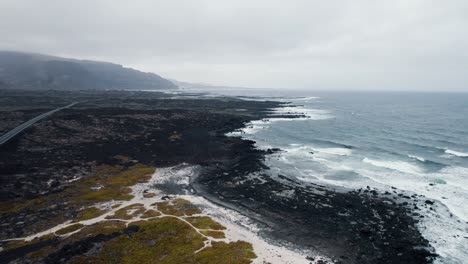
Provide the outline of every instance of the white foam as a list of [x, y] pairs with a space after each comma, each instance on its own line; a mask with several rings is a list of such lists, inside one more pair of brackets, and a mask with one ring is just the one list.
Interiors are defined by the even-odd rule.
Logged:
[[443, 180], [445, 184], [437, 184], [420, 191], [425, 195], [434, 199], [437, 199], [448, 207], [452, 213], [465, 221], [468, 221], [468, 200], [468, 168], [452, 166], [451, 167], [447, 167], [438, 172], [429, 174], [428, 176], [432, 180]]
[[[429, 206], [435, 209], [430, 211], [429, 207], [419, 206], [422, 211], [414, 210], [425, 216], [420, 222], [418, 227], [425, 238], [427, 238], [440, 256], [435, 263], [463, 263], [468, 257], [468, 243], [466, 243], [466, 235], [468, 231], [468, 206], [468, 168], [453, 166], [444, 168], [437, 172], [422, 172], [420, 168], [409, 163], [396, 161], [381, 161], [367, 158], [365, 162], [373, 166], [363, 166], [360, 161], [354, 160], [351, 155], [351, 159], [342, 159], [336, 160], [326, 157], [326, 159], [314, 158], [314, 162], [320, 163], [313, 165], [314, 170], [307, 170], [303, 169], [295, 174], [298, 179], [310, 182], [324, 183], [352, 188], [360, 188], [367, 185], [383, 190], [392, 191], [391, 186], [407, 191], [409, 195], [413, 193], [423, 195], [422, 202], [426, 199], [436, 200], [436, 204]], [[342, 180], [326, 177], [330, 171], [339, 171], [342, 170], [354, 172], [363, 177]], [[294, 157], [290, 160], [297, 160], [300, 153], [295, 147]], [[320, 165], [325, 165], [328, 169], [324, 169]]]
[[284, 100], [291, 101], [308, 101], [313, 100], [320, 99], [320, 97], [310, 96], [308, 97], [304, 97], [292, 98], [288, 98]]
[[421, 206], [420, 212], [425, 216], [418, 224], [418, 228], [425, 237], [435, 249], [435, 253], [439, 255], [434, 262], [438, 264], [464, 264], [468, 258], [468, 243], [466, 243], [466, 235], [468, 231], [468, 225], [452, 214], [446, 207], [438, 203], [431, 206], [433, 210], [428, 209]]
[[424, 162], [426, 161], [424, 158], [413, 155], [408, 154], [407, 156], [410, 158], [415, 159], [419, 161]]
[[348, 156], [352, 154], [352, 150], [347, 148], [315, 148], [314, 150], [320, 153], [324, 153], [329, 154], [343, 156]]
[[189, 166], [186, 164], [182, 164], [175, 167], [159, 169], [156, 173], [157, 176], [154, 176], [151, 181], [151, 185], [158, 184], [165, 184], [172, 183], [183, 186], [188, 186], [190, 183], [190, 176], [195, 175], [196, 167], [194, 166]]
[[[408, 154], [407, 156], [413, 160], [387, 160], [369, 156], [369, 158], [359, 157], [359, 152], [352, 156], [352, 150], [344, 148], [325, 148], [299, 144], [295, 142], [286, 147], [282, 147], [285, 151], [271, 156], [266, 161], [272, 174], [293, 175], [302, 180], [312, 182], [332, 184], [352, 188], [360, 188], [367, 185], [383, 190], [392, 191], [390, 185], [407, 192], [423, 195], [422, 202], [426, 199], [436, 200], [433, 206], [434, 211], [427, 209], [423, 206], [419, 206], [422, 211], [414, 210], [424, 215], [418, 227], [440, 256], [435, 263], [464, 263], [468, 257], [468, 245], [467, 241], [468, 225], [468, 206], [468, 168], [452, 166], [444, 168], [437, 172], [428, 172], [420, 162], [426, 162], [425, 158], [416, 155]], [[276, 109], [271, 113], [289, 116], [304, 114], [313, 119], [320, 120], [333, 118], [330, 112], [318, 109], [309, 109], [299, 106], [287, 105], [280, 109]], [[340, 170], [353, 172], [359, 175], [352, 180], [329, 177], [335, 172]], [[451, 149], [443, 148], [445, 158], [468, 157], [468, 153]], [[269, 125], [275, 121], [269, 120]], [[274, 142], [266, 141], [274, 145]]]
[[[270, 117], [259, 120], [254, 120], [245, 124], [244, 128], [239, 129], [235, 131], [227, 133], [226, 136], [235, 136], [252, 135], [257, 133], [265, 129], [269, 128], [269, 125], [275, 122], [286, 121], [311, 120], [323, 120], [333, 118], [329, 111], [317, 109], [306, 108], [299, 106], [286, 106], [284, 107], [276, 108], [270, 111]], [[274, 117], [279, 115], [286, 117]]]
[[320, 157], [324, 155], [329, 155], [348, 156], [352, 154], [352, 150], [347, 148], [317, 148], [312, 146], [306, 145], [294, 144], [290, 144], [291, 147], [285, 148], [284, 150], [289, 153], [299, 155], [305, 156], [309, 156], [314, 155], [312, 156]]
[[[300, 115], [304, 115], [305, 119], [319, 120], [323, 120], [333, 118], [329, 111], [318, 109], [307, 108], [300, 106], [284, 106], [286, 107], [277, 108], [272, 110], [271, 113], [272, 115], [295, 116]], [[287, 118], [270, 118], [273, 120], [297, 120], [297, 118], [293, 119]]]
[[242, 100], [251, 101], [274, 101], [283, 102], [302, 101], [306, 102], [314, 100], [320, 99], [320, 97], [311, 96], [305, 97], [283, 97], [285, 96], [279, 97], [273, 97], [261, 96], [257, 96], [247, 97], [244, 96], [240, 97]]
[[[465, 205], [468, 204], [468, 168], [458, 167], [447, 167], [438, 172], [430, 173], [408, 174], [400, 170], [407, 170], [413, 172], [414, 168], [408, 169], [402, 169], [401, 164], [382, 162], [384, 166], [376, 166], [386, 168], [391, 167], [398, 167], [399, 170], [390, 169], [385, 171], [368, 168], [362, 168], [354, 166], [356, 172], [373, 181], [366, 181], [365, 183], [378, 189], [392, 191], [390, 185], [399, 189], [422, 195], [427, 199], [436, 200], [435, 204], [431, 206], [434, 210], [430, 210], [423, 206], [419, 206], [420, 211], [415, 211], [424, 215], [418, 227], [424, 237], [427, 238], [440, 256], [435, 263], [445, 263], [443, 264], [461, 263], [468, 258], [468, 244], [465, 237], [468, 232], [468, 207]], [[356, 182], [358, 186], [349, 181], [343, 182], [336, 181], [335, 184], [347, 187], [362, 187], [364, 182]], [[372, 161], [373, 165], [377, 162]], [[334, 182], [327, 181], [329, 184]]]
[[244, 127], [242, 128], [226, 134], [228, 136], [241, 136], [245, 134], [252, 135], [257, 133], [263, 130], [268, 128], [271, 121], [267, 119], [262, 119], [264, 120], [256, 120], [246, 123]]
[[384, 168], [398, 171], [411, 174], [418, 174], [422, 172], [421, 168], [415, 165], [406, 162], [400, 161], [391, 161], [373, 160], [368, 158], [364, 158], [363, 161], [365, 163], [371, 164], [371, 165]]
[[468, 157], [468, 153], [461, 152], [449, 149], [447, 149], [446, 148], [445, 153], [455, 156], [462, 157]]

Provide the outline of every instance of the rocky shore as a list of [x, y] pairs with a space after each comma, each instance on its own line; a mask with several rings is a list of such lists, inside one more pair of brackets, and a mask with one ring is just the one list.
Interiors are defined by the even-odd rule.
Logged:
[[[432, 249], [416, 228], [418, 216], [413, 214], [412, 207], [431, 205], [419, 198], [400, 193], [380, 193], [370, 189], [351, 191], [304, 183], [287, 176], [273, 177], [265, 173], [264, 157], [279, 150], [264, 151], [255, 148], [254, 142], [237, 137], [227, 137], [226, 133], [243, 127], [247, 122], [268, 117], [270, 109], [280, 107], [283, 103], [238, 100], [234, 98], [195, 98], [191, 95], [174, 95], [151, 92], [101, 92], [91, 91], [61, 92], [1, 91], [3, 104], [0, 110], [1, 123], [8, 119], [5, 129], [23, 121], [28, 113], [41, 109], [48, 109], [78, 101], [83, 103], [57, 113], [25, 130], [22, 134], [0, 147], [0, 239], [23, 237], [40, 232], [78, 216], [81, 209], [78, 204], [56, 198], [74, 186], [75, 182], [92, 176], [97, 166], [107, 165], [127, 168], [140, 163], [157, 168], [173, 166], [183, 163], [198, 165], [201, 169], [198, 177], [190, 184], [196, 192], [213, 202], [236, 210], [256, 220], [265, 227], [262, 232], [263, 236], [292, 244], [308, 252], [312, 263], [314, 255], [323, 255], [342, 263], [430, 263], [433, 258]], [[0, 258], [9, 256], [9, 260], [22, 257], [22, 250], [12, 255], [3, 244]], [[112, 239], [115, 234], [110, 233], [94, 239]], [[80, 251], [68, 255], [66, 259], [70, 259], [84, 253]], [[120, 234], [136, 232], [132, 229], [119, 229]], [[45, 254], [43, 259], [55, 256]]]

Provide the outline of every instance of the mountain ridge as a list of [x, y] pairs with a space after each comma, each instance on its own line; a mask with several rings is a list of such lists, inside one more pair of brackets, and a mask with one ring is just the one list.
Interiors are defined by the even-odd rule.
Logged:
[[8, 88], [11, 89], [56, 89], [63, 90], [96, 89], [101, 90], [108, 89], [155, 90], [178, 89], [177, 85], [155, 73], [143, 72], [114, 63], [99, 61], [74, 59], [42, 54], [13, 51], [0, 51], [0, 89]]

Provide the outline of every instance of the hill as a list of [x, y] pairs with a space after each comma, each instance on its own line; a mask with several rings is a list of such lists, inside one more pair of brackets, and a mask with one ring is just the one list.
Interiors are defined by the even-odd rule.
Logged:
[[165, 89], [175, 89], [178, 87], [174, 83], [156, 74], [143, 72], [117, 64], [106, 62], [73, 59], [37, 54], [6, 51], [0, 51], [0, 88], [21, 89], [59, 89], [66, 90], [89, 89], [129, 89], [142, 90]]

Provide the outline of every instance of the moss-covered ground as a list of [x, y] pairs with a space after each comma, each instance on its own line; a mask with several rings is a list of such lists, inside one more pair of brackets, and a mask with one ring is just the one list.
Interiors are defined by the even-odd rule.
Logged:
[[69, 184], [66, 189], [60, 192], [50, 194], [32, 199], [23, 199], [5, 202], [0, 202], [0, 215], [20, 212], [25, 210], [34, 211], [47, 208], [51, 205], [61, 201], [66, 202], [71, 206], [75, 206], [78, 208], [89, 206], [101, 202], [112, 200], [129, 200], [133, 198], [130, 187], [140, 182], [144, 182], [150, 179], [152, 173], [154, 173], [155, 169], [141, 164], [137, 164], [128, 168], [124, 168], [120, 166], [113, 166], [103, 165], [95, 167], [93, 174], [89, 177], [83, 178]]
[[139, 227], [138, 231], [130, 236], [122, 235], [109, 241], [103, 243], [102, 248], [98, 253], [91, 256], [77, 256], [71, 259], [69, 263], [159, 263], [163, 264], [184, 263], [204, 263], [208, 264], [220, 263], [235, 264], [250, 263], [255, 256], [251, 244], [240, 241], [228, 243], [222, 242], [212, 242], [211, 246], [203, 249], [197, 252], [200, 248], [203, 248], [206, 238], [198, 233], [190, 226], [184, 222], [175, 218], [169, 217], [165, 217], [142, 221], [130, 223]]
[[107, 211], [94, 207], [89, 207], [78, 212], [77, 217], [76, 215], [75, 221], [81, 221], [95, 218], [105, 213]]
[[[46, 208], [55, 202], [61, 202], [76, 210], [72, 221], [56, 223], [57, 220], [50, 221], [49, 229], [31, 236], [25, 240], [18, 240], [1, 243], [4, 250], [21, 250], [36, 245], [33, 249], [18, 257], [24, 262], [45, 262], [58, 259], [62, 262], [75, 263], [217, 263], [250, 263], [255, 256], [251, 244], [241, 241], [229, 242], [224, 233], [225, 227], [208, 217], [203, 215], [201, 210], [186, 199], [176, 198], [163, 201], [157, 195], [133, 197], [132, 186], [149, 181], [155, 169], [138, 164], [127, 168], [116, 166], [98, 166], [90, 177], [81, 179], [72, 183], [61, 192], [29, 200], [23, 200], [10, 207], [0, 204], [1, 214], [33, 211], [39, 208]], [[112, 202], [108, 207], [98, 206], [104, 202]]]
[[74, 225], [70, 225], [55, 232], [56, 235], [64, 235], [75, 231], [78, 230], [84, 226], [81, 224], [72, 224]]

